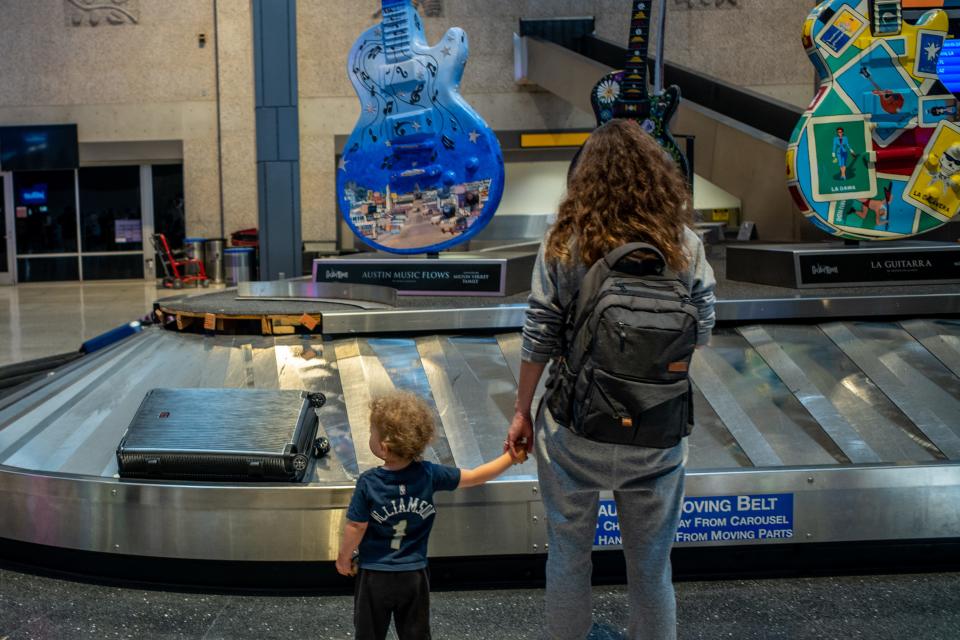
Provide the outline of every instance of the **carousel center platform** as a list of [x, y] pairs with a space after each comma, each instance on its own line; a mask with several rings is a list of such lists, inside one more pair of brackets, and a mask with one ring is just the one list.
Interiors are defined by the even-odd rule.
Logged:
[[[153, 558], [292, 562], [333, 560], [355, 477], [379, 462], [368, 449], [370, 398], [398, 388], [426, 397], [438, 416], [439, 433], [425, 457], [446, 464], [470, 468], [499, 455], [513, 405], [520, 363], [520, 337], [526, 294], [506, 298], [398, 297], [394, 305], [359, 301], [309, 300], [287, 295], [249, 300], [230, 289], [205, 295], [165, 299], [155, 304], [158, 323], [112, 346], [69, 363], [0, 397], [0, 538], [68, 549]], [[691, 437], [685, 514], [677, 540], [679, 547], [957, 539], [960, 533], [960, 364], [960, 293], [955, 285], [796, 291], [720, 280], [717, 328], [711, 345], [698, 351], [692, 367], [697, 425]], [[331, 454], [310, 464], [305, 481], [296, 484], [167, 482], [120, 479], [117, 472], [115, 448], [146, 393], [153, 388], [240, 388], [320, 391], [328, 400], [318, 411], [320, 433], [331, 441]], [[430, 543], [433, 557], [474, 557], [544, 554], [547, 536], [533, 463], [527, 463], [483, 487], [442, 495], [437, 506], [444, 511]], [[601, 512], [596, 548], [617, 548], [619, 537]], [[718, 274], [723, 274], [722, 255], [711, 259]]]

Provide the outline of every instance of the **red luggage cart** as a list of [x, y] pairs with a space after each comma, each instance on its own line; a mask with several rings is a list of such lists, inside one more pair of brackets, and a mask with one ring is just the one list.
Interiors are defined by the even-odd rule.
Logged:
[[[203, 260], [187, 256], [183, 250], [175, 251], [171, 250], [164, 234], [152, 234], [151, 240], [164, 273], [163, 282], [163, 287], [178, 289], [189, 283], [197, 283], [203, 287], [209, 287], [209, 282]], [[189, 271], [196, 271], [190, 274]]]

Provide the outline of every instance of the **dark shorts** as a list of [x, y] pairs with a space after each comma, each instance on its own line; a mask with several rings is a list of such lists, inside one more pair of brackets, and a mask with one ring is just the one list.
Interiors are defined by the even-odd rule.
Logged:
[[355, 597], [354, 620], [357, 640], [385, 640], [393, 616], [399, 640], [430, 640], [429, 607], [429, 574], [427, 569], [411, 571], [391, 572], [360, 569], [355, 582]]

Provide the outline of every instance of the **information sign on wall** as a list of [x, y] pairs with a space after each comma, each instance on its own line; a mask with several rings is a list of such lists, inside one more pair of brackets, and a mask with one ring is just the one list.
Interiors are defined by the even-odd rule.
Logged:
[[[788, 540], [794, 537], [793, 494], [763, 494], [728, 496], [693, 497], [685, 498], [675, 542], [685, 543], [780, 540]], [[620, 546], [622, 542], [616, 504], [614, 500], [600, 500], [594, 547]]]
[[115, 243], [119, 244], [130, 243], [138, 243], [142, 242], [141, 222], [139, 219], [117, 219], [115, 222]]

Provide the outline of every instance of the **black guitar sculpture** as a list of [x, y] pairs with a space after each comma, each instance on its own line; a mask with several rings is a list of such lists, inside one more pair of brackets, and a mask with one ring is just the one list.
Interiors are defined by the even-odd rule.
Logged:
[[609, 73], [596, 84], [591, 95], [591, 102], [598, 126], [615, 118], [627, 118], [637, 120], [645, 130], [653, 136], [675, 160], [683, 172], [689, 176], [689, 167], [686, 159], [670, 132], [669, 126], [680, 103], [680, 89], [674, 85], [663, 90], [662, 82], [665, 0], [658, 0], [658, 54], [656, 60], [657, 68], [653, 93], [649, 91], [647, 85], [647, 65], [651, 3], [647, 0], [634, 0], [627, 57], [623, 70]]

